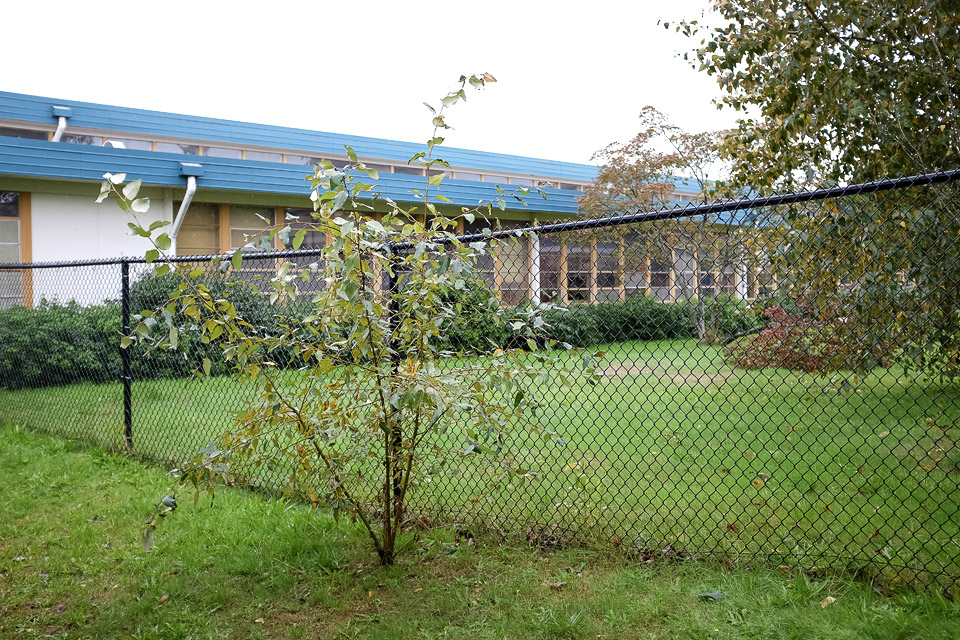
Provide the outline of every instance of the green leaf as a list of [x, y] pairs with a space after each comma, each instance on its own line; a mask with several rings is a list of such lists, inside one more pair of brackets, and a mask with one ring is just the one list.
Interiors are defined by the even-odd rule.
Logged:
[[150, 202], [149, 198], [138, 198], [131, 203], [131, 208], [133, 212], [140, 214], [146, 213], [150, 207]]
[[167, 264], [163, 264], [156, 266], [153, 272], [154, 277], [161, 277], [167, 274], [170, 270], [170, 266]]
[[142, 237], [150, 238], [150, 232], [144, 229], [135, 223], [131, 222], [128, 222], [127, 225], [131, 230], [135, 234]]
[[307, 232], [307, 228], [301, 228], [295, 235], [293, 241], [293, 249], [296, 250], [300, 249], [305, 238]]
[[290, 240], [291, 228], [288, 226], [286, 226], [277, 233], [277, 237], [283, 247], [288, 247], [290, 244]]
[[435, 186], [439, 186], [443, 180], [447, 175], [444, 173], [438, 173], [433, 175], [428, 178], [428, 184]]
[[166, 250], [170, 248], [171, 244], [171, 239], [165, 232], [156, 238], [155, 241], [156, 246], [161, 250]]
[[129, 200], [135, 199], [138, 193], [141, 186], [142, 180], [138, 179], [132, 182], [131, 182], [124, 186], [122, 190], [123, 196]]
[[145, 259], [148, 264], [154, 262], [158, 258], [160, 254], [158, 250], [154, 249], [151, 249], [145, 252]]
[[353, 148], [349, 146], [345, 146], [346, 153], [351, 161], [355, 163], [358, 162], [358, 157]]
[[125, 349], [131, 345], [134, 341], [133, 339], [127, 336], [122, 336], [120, 342], [122, 350], [123, 349]]
[[210, 374], [212, 363], [209, 357], [204, 357], [202, 363], [203, 370], [205, 375], [209, 376]]
[[337, 193], [333, 201], [333, 206], [331, 210], [331, 213], [338, 211], [345, 203], [347, 199], [349, 194], [346, 190], [342, 190]]
[[431, 105], [426, 102], [423, 102], [423, 105], [427, 107], [431, 112], [432, 114], [436, 115], [437, 112], [436, 111]]

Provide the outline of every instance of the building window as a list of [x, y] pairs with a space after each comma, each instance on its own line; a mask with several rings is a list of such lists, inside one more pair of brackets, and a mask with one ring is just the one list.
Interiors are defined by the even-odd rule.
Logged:
[[560, 292], [562, 265], [562, 259], [561, 245], [550, 236], [540, 236], [540, 302], [552, 302], [559, 300]]
[[[20, 263], [20, 243], [19, 192], [0, 192], [0, 263]], [[23, 276], [20, 271], [0, 271], [0, 309], [5, 309], [23, 304], [24, 299]]]
[[394, 174], [402, 174], [422, 176], [424, 175], [422, 168], [413, 167], [405, 166], [394, 166]]
[[589, 300], [591, 281], [590, 248], [589, 244], [581, 243], [569, 243], [567, 251], [567, 293], [569, 301], [585, 301]]
[[47, 132], [27, 129], [8, 127], [0, 127], [0, 137], [11, 137], [29, 139], [47, 140]]
[[165, 142], [156, 142], [156, 151], [170, 153], [192, 155], [199, 155], [199, 146], [197, 145]]
[[[291, 227], [291, 241], [295, 233], [306, 227], [316, 226], [312, 214], [312, 209], [294, 208], [284, 208], [285, 219], [285, 223]], [[326, 244], [326, 236], [323, 231], [312, 229], [308, 229], [301, 245], [300, 249], [323, 248]], [[296, 219], [291, 219], [292, 215]]]
[[456, 171], [455, 174], [455, 179], [459, 180], [476, 181], [478, 182], [481, 181], [481, 174], [476, 173]]
[[515, 177], [510, 180], [511, 185], [521, 186], [528, 187], [533, 187], [533, 180], [526, 178], [517, 178]]
[[86, 145], [95, 146], [102, 146], [103, 142], [103, 138], [99, 136], [94, 136], [78, 134], [63, 134], [60, 141], [65, 143]]
[[291, 154], [286, 154], [286, 163], [290, 164], [307, 165], [314, 166], [320, 164], [321, 158], [317, 158], [315, 157]]
[[[490, 250], [489, 245], [485, 245], [483, 254], [476, 257], [474, 264], [474, 268], [478, 273], [487, 283], [491, 287], [495, 287], [495, 259]], [[491, 228], [491, 223], [482, 219], [477, 219], [473, 222], [464, 224], [464, 234], [481, 234], [485, 228]]]
[[245, 154], [245, 159], [248, 160], [267, 162], [282, 163], [282, 154], [273, 152], [268, 152], [247, 150]]
[[[219, 204], [192, 202], [187, 210], [185, 219], [178, 235], [176, 251], [179, 256], [220, 254], [219, 239]], [[174, 211], [179, 211], [181, 202], [173, 202]]]
[[242, 159], [242, 152], [238, 149], [204, 146], [203, 151], [204, 156], [232, 159]]
[[153, 143], [150, 141], [134, 139], [118, 138], [109, 138], [104, 141], [104, 146], [108, 146], [111, 142], [115, 148], [116, 147], [130, 150], [153, 151]]
[[260, 236], [270, 229], [273, 224], [275, 210], [271, 207], [263, 207], [243, 205], [230, 205], [229, 219], [230, 223], [230, 237], [231, 249], [237, 249], [242, 247], [253, 251], [258, 250], [254, 247], [245, 247], [249, 243], [257, 243]]
[[19, 192], [0, 192], [0, 263], [18, 263], [20, 259], [19, 234]]

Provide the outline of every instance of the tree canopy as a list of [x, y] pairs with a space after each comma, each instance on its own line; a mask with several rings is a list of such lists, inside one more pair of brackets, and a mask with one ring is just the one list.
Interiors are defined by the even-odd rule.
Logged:
[[701, 41], [691, 55], [699, 69], [715, 77], [725, 94], [717, 102], [719, 108], [731, 108], [743, 114], [736, 127], [723, 137], [720, 155], [731, 164], [731, 183], [760, 193], [816, 182], [869, 180], [886, 176], [951, 169], [960, 164], [960, 34], [960, 4], [955, 0], [821, 0], [793, 1], [715, 0], [714, 7], [721, 20], [720, 26], [708, 26], [692, 20], [669, 26]]

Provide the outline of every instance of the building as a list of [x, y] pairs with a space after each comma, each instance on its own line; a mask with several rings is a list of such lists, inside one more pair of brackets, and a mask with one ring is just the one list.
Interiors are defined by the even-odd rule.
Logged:
[[[319, 158], [346, 163], [345, 145], [352, 147], [367, 165], [378, 169], [381, 192], [397, 202], [417, 202], [413, 193], [426, 187], [426, 169], [407, 161], [424, 147], [419, 144], [0, 92], [0, 264], [140, 256], [149, 248], [145, 239], [129, 234], [126, 215], [111, 201], [95, 203], [104, 172], [123, 173], [143, 181], [141, 193], [152, 200], [146, 223], [156, 220], [174, 221], [187, 201], [175, 246], [177, 255], [222, 253], [243, 246], [245, 236], [289, 215], [304, 215], [311, 209], [307, 176]], [[654, 292], [664, 299], [675, 299], [683, 294], [674, 284], [674, 264], [645, 266], [646, 273], [627, 274], [616, 258], [617, 248], [597, 240], [568, 246], [546, 239], [507, 246], [484, 267], [507, 305], [526, 298], [594, 301], [622, 298], [635, 292]], [[512, 201], [498, 216], [505, 226], [570, 218], [577, 215], [577, 197], [596, 175], [596, 166], [444, 147], [440, 156], [451, 164], [441, 190], [450, 203], [437, 203], [438, 209], [452, 213], [497, 196], [497, 187], [543, 187], [548, 198], [528, 197], [526, 207]], [[0, 306], [33, 305], [43, 298], [63, 298], [73, 294], [29, 278], [27, 273], [0, 271]], [[679, 181], [676, 201], [691, 201], [697, 196], [687, 183]], [[461, 230], [478, 231], [489, 224], [479, 219]], [[667, 289], [657, 286], [665, 272]]]

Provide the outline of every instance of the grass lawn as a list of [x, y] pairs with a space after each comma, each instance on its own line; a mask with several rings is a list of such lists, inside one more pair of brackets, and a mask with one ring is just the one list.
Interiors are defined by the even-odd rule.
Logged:
[[[833, 379], [781, 370], [743, 371], [726, 366], [718, 349], [687, 340], [612, 344], [596, 365], [602, 374], [601, 383], [568, 388], [546, 385], [540, 390], [545, 409], [533, 418], [561, 436], [564, 443], [534, 441], [518, 435], [504, 446], [517, 463], [538, 473], [534, 479], [492, 489], [487, 486], [492, 462], [482, 457], [456, 459], [420, 486], [414, 504], [449, 521], [490, 525], [551, 545], [572, 536], [641, 553], [664, 550], [714, 553], [733, 565], [764, 559], [769, 566], [816, 566], [879, 574], [888, 582], [926, 583], [960, 575], [960, 388], [917, 379], [896, 368], [876, 371], [862, 380], [846, 374]], [[232, 424], [231, 412], [240, 409], [253, 390], [225, 377], [197, 381], [169, 380], [136, 382], [133, 397], [135, 452], [149, 459], [175, 462], [196, 451]], [[20, 425], [110, 447], [121, 446], [122, 406], [119, 384], [82, 384], [69, 387], [0, 392], [0, 416]], [[278, 479], [266, 475], [261, 478], [267, 486]], [[583, 352], [562, 357], [580, 360]]]
[[880, 596], [867, 583], [846, 577], [811, 579], [792, 571], [728, 570], [698, 562], [631, 563], [610, 550], [582, 548], [545, 552], [521, 541], [474, 539], [444, 528], [423, 532], [395, 568], [373, 567], [373, 556], [360, 529], [298, 504], [267, 501], [250, 492], [224, 491], [211, 508], [206, 500], [195, 507], [189, 500], [159, 528], [153, 550], [145, 554], [139, 540], [143, 520], [171, 481], [163, 472], [123, 456], [8, 426], [0, 426], [0, 621], [0, 637], [7, 638], [466, 638], [675, 638], [955, 639], [960, 635], [960, 606], [937, 593], [927, 594], [901, 588]]

